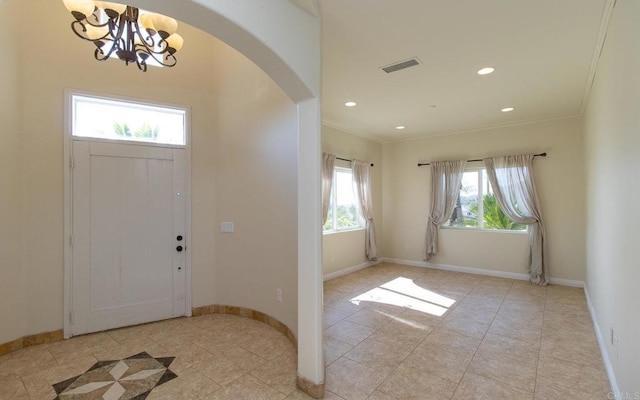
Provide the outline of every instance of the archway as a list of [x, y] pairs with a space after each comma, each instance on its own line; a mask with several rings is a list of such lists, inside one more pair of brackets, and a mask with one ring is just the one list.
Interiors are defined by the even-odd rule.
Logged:
[[152, 0], [129, 0], [128, 4], [175, 17], [216, 37], [242, 53], [268, 74], [297, 105], [298, 109], [298, 344], [298, 381], [300, 387], [314, 397], [321, 397], [323, 389], [324, 371], [322, 339], [322, 247], [320, 212], [320, 168], [321, 140], [320, 91], [321, 74], [320, 51], [320, 21], [286, 0], [260, 0], [252, 2], [238, 2], [234, 0], [178, 0], [170, 2], [159, 2]]

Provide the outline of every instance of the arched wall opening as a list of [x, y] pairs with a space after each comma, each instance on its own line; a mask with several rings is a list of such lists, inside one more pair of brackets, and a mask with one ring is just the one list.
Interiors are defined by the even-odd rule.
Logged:
[[320, 46], [320, 21], [300, 9], [289, 1], [277, 0], [246, 2], [239, 3], [233, 0], [185, 0], [168, 3], [159, 3], [152, 0], [132, 0], [132, 4], [176, 17], [217, 37], [245, 55], [269, 75], [297, 105], [298, 111], [298, 233], [298, 288], [297, 301], [298, 369], [299, 381], [308, 393], [322, 394], [324, 371], [322, 340], [322, 249], [321, 226], [319, 215], [321, 192], [320, 180], [321, 128], [320, 102], [319, 98], [321, 77]]
[[[23, 336], [61, 329], [63, 318], [63, 251], [62, 206], [64, 89], [78, 89], [142, 99], [149, 98], [191, 106], [194, 113], [193, 127], [199, 126], [200, 143], [194, 150], [193, 179], [202, 182], [192, 194], [194, 207], [206, 216], [199, 227], [202, 241], [192, 249], [206, 254], [199, 265], [192, 265], [201, 273], [194, 284], [194, 306], [226, 302], [221, 296], [233, 296], [214, 285], [243, 272], [232, 268], [217, 269], [220, 264], [260, 266], [267, 246], [244, 260], [229, 261], [234, 254], [215, 254], [224, 245], [219, 237], [218, 221], [237, 210], [224, 205], [233, 202], [233, 190], [240, 194], [266, 193], [271, 203], [279, 201], [283, 208], [279, 217], [297, 220], [285, 225], [281, 245], [287, 249], [282, 258], [274, 261], [277, 278], [268, 285], [284, 285], [287, 304], [265, 309], [262, 304], [275, 302], [275, 292], [255, 290], [249, 287], [238, 305], [266, 312], [284, 322], [299, 336], [299, 376], [312, 384], [322, 384], [324, 373], [322, 358], [321, 323], [322, 286], [320, 221], [318, 215], [320, 195], [320, 115], [319, 111], [320, 53], [319, 22], [286, 0], [260, 1], [238, 5], [236, 1], [188, 1], [162, 2], [131, 0], [129, 4], [169, 15], [219, 38], [244, 55], [232, 51], [222, 43], [213, 46], [213, 53], [201, 52], [193, 62], [211, 66], [210, 74], [219, 73], [229, 80], [211, 78], [204, 69], [196, 76], [187, 77], [176, 70], [141, 73], [114, 62], [96, 63], [86, 43], [71, 37], [69, 30], [69, 16], [61, 3], [44, 0], [35, 0], [39, 9], [46, 10], [38, 20], [47, 35], [41, 37], [20, 24], [10, 24], [8, 35], [19, 43], [11, 49], [14, 63], [1, 74], [0, 82], [18, 82], [2, 101], [16, 105], [10, 124], [19, 134], [11, 135], [12, 148], [6, 152], [20, 154], [11, 164], [19, 169], [16, 176], [6, 176], [21, 217], [10, 220], [19, 239], [11, 258], [21, 267], [3, 276], [11, 276], [9, 297], [17, 306], [1, 310], [4, 320], [15, 321], [10, 332], [0, 332], [0, 344], [9, 341], [19, 334]], [[265, 232], [248, 229], [243, 233], [237, 224], [236, 238], [260, 243], [257, 237]], [[25, 9], [17, 0], [9, 0], [0, 4], [0, 12]], [[255, 166], [268, 165], [260, 173], [276, 170], [276, 176], [259, 176], [258, 168], [242, 168], [252, 162]], [[265, 187], [249, 188], [243, 184], [258, 181], [273, 182]], [[213, 174], [220, 183], [226, 192], [221, 192], [208, 180]], [[238, 71], [232, 60], [240, 61], [245, 55], [255, 64], [244, 62]], [[234, 148], [242, 148], [243, 152], [221, 161]], [[207, 158], [206, 149], [217, 151], [219, 158]], [[47, 49], [47, 59], [41, 55], [28, 49]], [[205, 242], [210, 238], [219, 243], [215, 250]], [[205, 266], [210, 259], [214, 260], [214, 269]], [[220, 125], [216, 126], [209, 118], [217, 117]], [[207, 135], [213, 128], [221, 135]], [[271, 79], [258, 76], [263, 70]], [[255, 111], [255, 119], [245, 117]], [[241, 78], [247, 72], [253, 79]], [[182, 65], [191, 63], [184, 56]], [[187, 43], [183, 55], [188, 55]]]

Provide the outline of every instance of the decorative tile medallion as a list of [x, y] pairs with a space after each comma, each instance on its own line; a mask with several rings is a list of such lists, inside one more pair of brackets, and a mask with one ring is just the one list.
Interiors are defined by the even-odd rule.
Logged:
[[168, 369], [175, 357], [155, 358], [144, 352], [137, 354], [122, 360], [100, 361], [95, 364], [87, 371], [80, 375], [52, 385], [58, 395], [55, 400], [91, 400], [95, 399], [114, 400], [145, 400], [154, 388], [177, 377], [175, 373]]

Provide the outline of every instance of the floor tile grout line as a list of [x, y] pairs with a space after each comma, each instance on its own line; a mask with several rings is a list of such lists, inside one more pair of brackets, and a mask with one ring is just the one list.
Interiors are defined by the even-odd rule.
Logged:
[[[428, 335], [420, 341], [408, 355], [404, 357], [405, 358], [389, 372], [374, 389], [368, 397], [370, 397], [375, 391], [379, 391], [392, 397], [395, 399], [395, 396], [393, 396], [380, 389], [380, 388], [387, 380], [394, 373], [395, 373], [400, 366], [415, 350], [426, 338]], [[407, 308], [405, 306], [405, 312]], [[404, 311], [400, 313], [401, 315]]]
[[547, 311], [547, 301], [549, 294], [548, 287], [546, 287], [545, 298], [544, 302], [542, 326], [541, 325], [540, 334], [539, 345], [537, 361], [535, 378], [534, 385], [534, 398], [538, 389], [538, 374], [540, 363], [540, 359], [542, 351], [542, 343], [543, 337], [544, 327]]
[[[467, 373], [470, 373], [469, 368], [480, 348], [493, 322], [497, 316], [505, 301], [508, 294], [511, 290], [515, 282], [516, 281], [512, 280], [509, 290], [501, 302], [499, 307], [491, 321], [487, 330], [480, 341], [469, 363], [465, 369], [463, 376], [458, 383], [453, 393], [451, 399], [458, 390], [462, 381]], [[488, 379], [493, 380], [493, 378], [489, 377], [479, 374], [479, 375], [483, 376]], [[516, 388], [518, 387], [509, 384], [509, 386]], [[535, 390], [535, 383], [534, 388]]]
[[[20, 376], [19, 378], [24, 389], [24, 392], [30, 400], [32, 400], [31, 394], [30, 396], [29, 391], [29, 389], [28, 391], [27, 386], [24, 380], [24, 377]], [[32, 399], [34, 400], [36, 400], [36, 399]]]
[[[396, 398], [391, 395], [380, 389], [380, 388], [384, 383], [391, 375], [397, 371], [397, 370], [407, 358], [411, 356], [416, 350], [432, 333], [447, 317], [443, 317], [438, 319], [438, 321], [435, 325], [434, 329], [431, 330], [423, 339], [418, 342], [410, 353], [388, 374], [374, 390], [372, 393], [379, 391], [388, 395], [391, 397]], [[471, 291], [468, 291], [459, 302], [460, 303], [463, 301]], [[457, 388], [460, 382], [458, 382], [450, 398], [454, 395]], [[406, 307], [405, 306], [405, 310], [398, 315], [400, 315], [410, 308]], [[473, 286], [475, 287], [479, 283], [475, 283], [477, 284]]]

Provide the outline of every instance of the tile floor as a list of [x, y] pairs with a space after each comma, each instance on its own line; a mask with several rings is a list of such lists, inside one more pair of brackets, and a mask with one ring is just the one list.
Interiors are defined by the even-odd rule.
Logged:
[[[76, 337], [65, 341], [31, 347], [0, 357], [0, 400], [14, 399], [47, 400], [56, 398], [56, 393], [52, 385], [84, 373], [99, 360], [119, 360], [145, 351], [153, 357], [175, 357], [168, 367], [177, 377], [156, 387], [146, 399], [153, 400], [177, 399], [181, 400], [264, 399], [309, 399], [306, 395], [296, 390], [296, 353], [293, 345], [284, 335], [264, 323], [249, 319], [230, 315], [213, 314], [191, 318], [182, 318]], [[104, 398], [87, 396], [63, 396], [59, 398], [78, 400]]]
[[[326, 398], [386, 400], [421, 399], [606, 399], [609, 387], [582, 290], [557, 286], [539, 287], [518, 281], [388, 264], [382, 264], [325, 283], [325, 328]], [[295, 388], [296, 356], [292, 344], [276, 330], [260, 322], [230, 315], [207, 315], [193, 318], [183, 318], [77, 337], [70, 340], [28, 348], [0, 357], [0, 399], [52, 400], [57, 396], [52, 385], [83, 373], [100, 360], [123, 359], [144, 351], [155, 357], [175, 357], [169, 367], [178, 377], [155, 388], [147, 399], [235, 399], [310, 399]]]
[[608, 399], [609, 386], [583, 290], [552, 285], [543, 288], [520, 281], [389, 264], [382, 264], [325, 283], [325, 337], [326, 389], [347, 400], [365, 399], [386, 400], [421, 399]]

